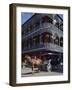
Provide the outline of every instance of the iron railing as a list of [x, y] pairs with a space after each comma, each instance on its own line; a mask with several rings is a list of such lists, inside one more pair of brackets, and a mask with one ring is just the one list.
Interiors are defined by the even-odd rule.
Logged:
[[53, 51], [59, 52], [63, 52], [63, 47], [57, 45], [52, 43], [43, 43], [45, 44], [41, 44], [35, 45], [29, 48], [26, 48], [22, 49], [23, 54], [25, 52], [33, 51], [34, 50], [38, 50], [36, 51], [43, 49]]

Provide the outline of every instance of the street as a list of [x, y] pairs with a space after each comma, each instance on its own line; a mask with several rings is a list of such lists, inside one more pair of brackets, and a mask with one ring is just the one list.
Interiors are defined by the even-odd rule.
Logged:
[[38, 72], [36, 67], [34, 71], [32, 74], [32, 69], [27, 67], [23, 67], [23, 69], [21, 71], [21, 76], [24, 77], [31, 77], [35, 76], [33, 77], [38, 76], [53, 76], [58, 75], [62, 75], [64, 73], [54, 72], [48, 71], [50, 72], [46, 71], [42, 71]]

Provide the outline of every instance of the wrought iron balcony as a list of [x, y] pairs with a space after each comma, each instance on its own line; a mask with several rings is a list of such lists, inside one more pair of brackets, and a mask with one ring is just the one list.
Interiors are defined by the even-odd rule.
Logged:
[[54, 32], [62, 35], [63, 33], [63, 31], [62, 31], [54, 25], [50, 23], [44, 23], [40, 25], [39, 26], [34, 28], [29, 32], [25, 33], [22, 37], [22, 39], [26, 39], [25, 38], [33, 36], [35, 34], [40, 34], [44, 32]]
[[63, 52], [63, 48], [62, 47], [52, 43], [43, 43], [45, 44], [40, 44], [33, 46], [29, 48], [24, 48], [22, 51], [22, 53], [26, 53], [35, 51], [44, 50], [49, 51], [47, 50], [52, 51], [59, 52]]

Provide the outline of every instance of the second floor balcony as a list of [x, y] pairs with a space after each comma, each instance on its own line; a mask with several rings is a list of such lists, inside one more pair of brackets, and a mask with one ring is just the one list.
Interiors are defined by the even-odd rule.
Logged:
[[61, 52], [62, 54], [63, 50], [63, 47], [59, 46], [55, 44], [49, 43], [44, 43], [42, 44], [34, 45], [30, 47], [24, 48], [22, 46], [22, 53], [26, 53], [38, 51], [45, 50], [43, 51], [48, 51]]

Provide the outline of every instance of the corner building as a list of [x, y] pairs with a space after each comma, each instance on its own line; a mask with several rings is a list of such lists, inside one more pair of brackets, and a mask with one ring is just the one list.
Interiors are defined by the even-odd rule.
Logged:
[[47, 60], [49, 59], [56, 60], [60, 57], [63, 62], [63, 58], [62, 60], [63, 56], [63, 19], [57, 14], [41, 14], [37, 13], [35, 14], [25, 22], [22, 26], [22, 59], [23, 59], [25, 55], [30, 55], [32, 58], [32, 56], [36, 56], [42, 59], [43, 60], [47, 59]]

